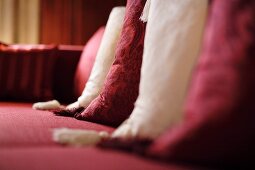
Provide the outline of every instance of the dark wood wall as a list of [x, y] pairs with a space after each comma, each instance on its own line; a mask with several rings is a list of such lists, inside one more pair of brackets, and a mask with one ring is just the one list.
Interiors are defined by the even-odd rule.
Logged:
[[40, 11], [41, 9], [40, 28], [40, 43], [47, 44], [66, 44], [81, 45], [85, 44], [94, 32], [101, 26], [106, 24], [109, 15], [111, 10], [115, 6], [126, 6], [126, 0], [41, 0]]

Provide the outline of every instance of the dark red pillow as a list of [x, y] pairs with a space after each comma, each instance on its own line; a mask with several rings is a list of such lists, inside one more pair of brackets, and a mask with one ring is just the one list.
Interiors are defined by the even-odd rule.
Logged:
[[123, 122], [131, 113], [134, 107], [134, 103], [138, 95], [138, 90], [140, 78], [140, 72], [142, 60], [145, 29], [145, 24], [139, 19], [143, 10], [145, 0], [128, 0], [127, 2], [126, 11], [123, 28], [121, 34], [120, 39], [117, 45], [115, 56], [115, 60], [106, 78], [104, 86], [99, 96], [86, 108], [84, 112], [75, 116], [77, 119], [81, 119], [105, 124], [113, 126], [116, 126]]
[[84, 89], [86, 83], [89, 77], [94, 64], [95, 59], [97, 54], [97, 52], [100, 46], [102, 38], [104, 33], [105, 27], [100, 27], [89, 40], [85, 46], [83, 51], [81, 55], [80, 61], [79, 61], [75, 75], [75, 84], [74, 82], [75, 92], [76, 96], [79, 97], [82, 93]]
[[149, 154], [171, 161], [180, 161], [188, 163], [204, 164], [212, 167], [223, 168], [232, 168], [242, 167], [242, 169], [249, 165], [253, 164], [255, 151], [255, 82], [255, 0], [230, 0], [226, 1], [220, 0], [213, 0], [212, 7], [205, 35], [203, 51], [191, 87], [186, 109], [187, 119], [180, 126], [170, 130], [156, 141], [150, 148]]
[[53, 95], [52, 88], [52, 72], [55, 60], [56, 59], [57, 47], [52, 45], [11, 45], [0, 48], [0, 100], [8, 100], [31, 101], [42, 101], [52, 99]]

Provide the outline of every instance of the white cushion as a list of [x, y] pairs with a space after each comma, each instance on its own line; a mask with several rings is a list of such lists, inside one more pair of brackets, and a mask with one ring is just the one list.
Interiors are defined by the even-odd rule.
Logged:
[[81, 107], [81, 106], [86, 108], [91, 102], [94, 99], [98, 96], [102, 89], [104, 82], [105, 79], [113, 62], [115, 53], [116, 46], [118, 41], [123, 24], [125, 12], [125, 7], [116, 7], [114, 8], [113, 8], [108, 19], [103, 37], [96, 57], [94, 65], [89, 78], [88, 82], [87, 82], [82, 94], [78, 99], [78, 101], [68, 106], [67, 108], [77, 107]]

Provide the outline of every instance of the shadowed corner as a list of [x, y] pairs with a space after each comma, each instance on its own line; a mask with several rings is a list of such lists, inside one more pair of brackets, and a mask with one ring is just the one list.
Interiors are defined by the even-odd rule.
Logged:
[[97, 145], [99, 148], [106, 149], [111, 149], [122, 150], [128, 152], [137, 153], [140, 155], [145, 155], [147, 149], [153, 141], [149, 139], [141, 139], [135, 138], [131, 139], [115, 138], [105, 138], [105, 139], [98, 143]]
[[84, 111], [85, 108], [84, 107], [80, 107], [78, 108], [64, 109], [66, 108], [62, 109], [50, 110], [52, 112], [57, 116], [72, 117], [73, 117], [77, 114], [79, 114]]

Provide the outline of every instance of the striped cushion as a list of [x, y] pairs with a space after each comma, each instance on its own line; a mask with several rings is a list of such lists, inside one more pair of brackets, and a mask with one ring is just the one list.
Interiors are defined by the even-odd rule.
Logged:
[[13, 45], [9, 46], [6, 46], [0, 49], [0, 100], [17, 100], [28, 101], [43, 100], [47, 100], [53, 97], [52, 90], [52, 75], [51, 75], [55, 59], [56, 59], [55, 55], [57, 51], [56, 47], [51, 45], [46, 46], [42, 45], [31, 46], [25, 45]]

